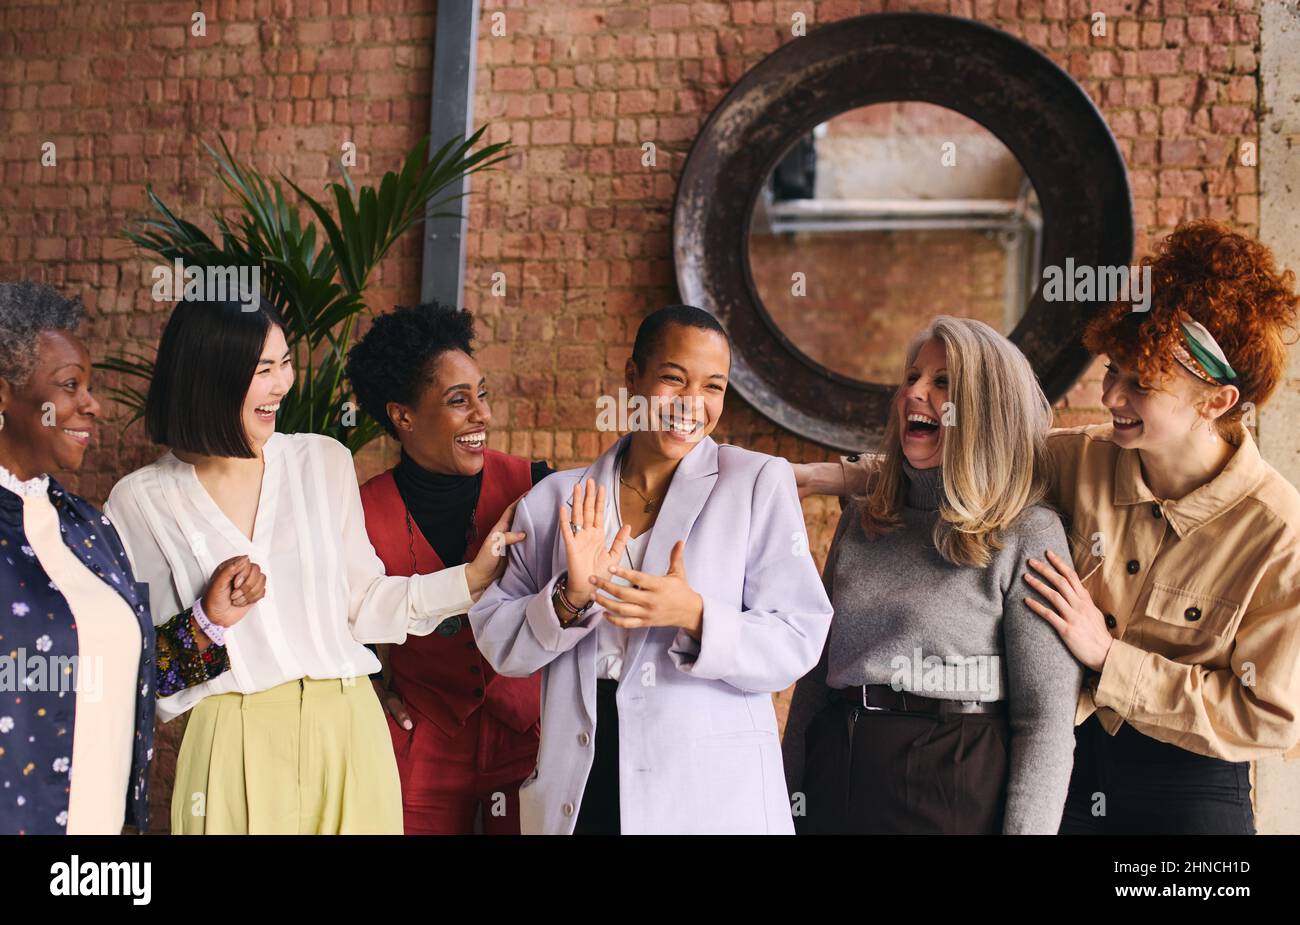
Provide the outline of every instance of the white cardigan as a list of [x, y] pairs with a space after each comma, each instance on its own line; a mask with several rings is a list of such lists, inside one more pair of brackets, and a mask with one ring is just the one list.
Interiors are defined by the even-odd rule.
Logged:
[[199, 599], [218, 564], [234, 556], [246, 554], [267, 574], [266, 596], [224, 635], [232, 669], [204, 683], [159, 699], [158, 714], [169, 721], [209, 694], [228, 692], [256, 693], [304, 676], [318, 679], [362, 677], [380, 669], [378, 660], [362, 643], [401, 643], [407, 635], [427, 635], [447, 616], [466, 612], [472, 604], [463, 566], [411, 578], [388, 577], [367, 536], [352, 455], [340, 442], [317, 434], [274, 434], [264, 447], [265, 469], [251, 542], [217, 506], [198, 479], [194, 467], [169, 453], [115, 484], [104, 510], [118, 529], [138, 580], [148, 583], [154, 623], [158, 626]]

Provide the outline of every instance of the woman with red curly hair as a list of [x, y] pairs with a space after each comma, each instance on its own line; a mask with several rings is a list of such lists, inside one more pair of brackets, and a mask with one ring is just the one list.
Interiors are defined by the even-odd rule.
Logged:
[[[1102, 399], [1112, 423], [1055, 430], [1048, 438], [1048, 496], [1068, 521], [1072, 564], [1049, 552], [1024, 581], [1042, 597], [1027, 604], [1054, 627], [1088, 673], [1077, 711], [1075, 760], [1061, 833], [1253, 834], [1248, 761], [1292, 750], [1300, 738], [1300, 492], [1262, 458], [1248, 429], [1258, 409], [1274, 392], [1286, 366], [1286, 332], [1293, 331], [1299, 302], [1292, 272], [1279, 272], [1269, 248], [1207, 220], [1178, 227], [1143, 263], [1152, 269], [1152, 303], [1145, 313], [1120, 302], [1092, 320], [1083, 337], [1090, 351], [1108, 356]], [[803, 492], [851, 490], [862, 484], [872, 461], [864, 456], [795, 468]]]
[[1143, 263], [1152, 267], [1152, 301], [1148, 313], [1117, 303], [1092, 321], [1084, 333], [1085, 347], [1109, 358], [1101, 399], [1113, 423], [1059, 430], [1049, 438], [1051, 496], [1071, 523], [1072, 563], [1041, 562], [1026, 580], [1046, 601], [1029, 605], [1053, 626], [1089, 673], [1077, 715], [1075, 767], [1062, 824], [1062, 833], [1254, 833], [1248, 761], [1292, 749], [1300, 735], [1300, 493], [1262, 458], [1246, 424], [1273, 393], [1286, 367], [1285, 334], [1297, 319], [1293, 274], [1278, 272], [1269, 248], [1207, 220], [1179, 227]]

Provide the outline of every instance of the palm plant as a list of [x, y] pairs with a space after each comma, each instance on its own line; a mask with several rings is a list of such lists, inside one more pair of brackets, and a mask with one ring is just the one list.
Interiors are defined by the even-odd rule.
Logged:
[[[221, 181], [235, 196], [241, 208], [233, 218], [213, 212], [218, 240], [176, 214], [149, 187], [148, 197], [156, 214], [128, 226], [121, 234], [135, 245], [171, 263], [179, 257], [186, 267], [260, 267], [262, 296], [276, 308], [285, 323], [285, 337], [297, 361], [298, 375], [294, 389], [282, 400], [276, 427], [281, 431], [321, 433], [343, 441], [354, 453], [381, 433], [380, 425], [355, 411], [344, 375], [346, 355], [353, 342], [357, 320], [366, 309], [364, 295], [373, 270], [400, 237], [432, 210], [431, 217], [458, 217], [455, 212], [438, 211], [464, 194], [435, 199], [463, 177], [504, 161], [506, 144], [491, 144], [472, 152], [486, 126], [468, 138], [456, 137], [428, 157], [428, 139], [422, 139], [408, 154], [400, 171], [385, 173], [378, 187], [356, 188], [342, 163], [343, 183], [329, 183], [333, 211], [284, 176], [284, 181], [311, 212], [305, 221], [279, 182], [234, 159], [223, 138], [221, 152], [204, 143]], [[125, 383], [107, 391], [133, 413], [127, 426], [143, 416], [146, 386], [153, 373], [153, 360], [139, 354], [113, 356], [96, 366], [126, 377]]]

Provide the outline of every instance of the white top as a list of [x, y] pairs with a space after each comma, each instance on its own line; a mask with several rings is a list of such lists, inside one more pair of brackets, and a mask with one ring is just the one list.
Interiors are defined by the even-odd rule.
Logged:
[[138, 581], [148, 582], [154, 624], [161, 625], [199, 599], [219, 563], [245, 553], [266, 574], [266, 596], [224, 634], [231, 670], [202, 684], [159, 699], [158, 714], [165, 722], [186, 711], [207, 695], [227, 692], [256, 693], [302, 677], [325, 679], [364, 676], [379, 670], [379, 660], [360, 643], [402, 643], [408, 635], [427, 635], [447, 616], [467, 612], [472, 603], [463, 565], [413, 577], [388, 577], [368, 538], [352, 456], [340, 442], [320, 435], [275, 433], [263, 447], [265, 467], [251, 542], [222, 512], [199, 481], [194, 467], [170, 454], [118, 481], [104, 508], [119, 531]]
[[[597, 678], [619, 680], [626, 650], [629, 631], [608, 621], [605, 617], [601, 615], [597, 633]], [[629, 540], [618, 566], [640, 570], [648, 542], [653, 531], [653, 526], [638, 536]], [[617, 476], [620, 466], [615, 465], [615, 478], [613, 486], [607, 486], [607, 496], [612, 489], [614, 504], [606, 504], [606, 526], [607, 542], [611, 543], [622, 525], [620, 494]], [[631, 584], [620, 576], [612, 576], [611, 581], [615, 584], [625, 586]]]

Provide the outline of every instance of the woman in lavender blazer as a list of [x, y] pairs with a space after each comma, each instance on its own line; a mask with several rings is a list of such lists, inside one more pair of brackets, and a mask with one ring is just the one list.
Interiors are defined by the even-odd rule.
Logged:
[[721, 414], [730, 360], [730, 344], [714, 317], [695, 307], [670, 305], [643, 320], [624, 374], [634, 412], [649, 400], [650, 413], [587, 468], [557, 472], [539, 483], [518, 505], [513, 528], [528, 537], [509, 551], [508, 569], [468, 613], [479, 648], [499, 674], [520, 676], [543, 670], [542, 734], [537, 769], [520, 790], [521, 829], [525, 834], [704, 833], [793, 833], [771, 693], [791, 686], [817, 663], [833, 613], [811, 557], [792, 469], [781, 459], [714, 442], [709, 435]]

